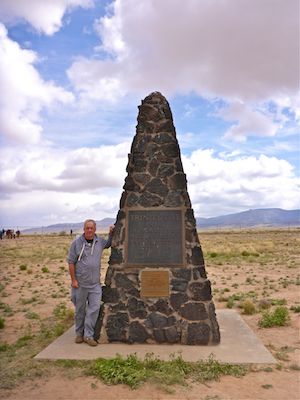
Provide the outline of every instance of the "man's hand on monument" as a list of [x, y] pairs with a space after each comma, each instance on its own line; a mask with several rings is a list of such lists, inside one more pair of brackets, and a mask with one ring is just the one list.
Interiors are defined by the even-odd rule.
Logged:
[[109, 235], [113, 235], [112, 234], [115, 228], [115, 225], [111, 225], [109, 228]]

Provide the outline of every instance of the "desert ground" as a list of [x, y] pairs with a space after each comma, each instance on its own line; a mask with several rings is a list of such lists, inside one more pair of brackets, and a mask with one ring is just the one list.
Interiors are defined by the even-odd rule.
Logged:
[[[175, 384], [168, 388], [148, 381], [134, 390], [125, 385], [109, 385], [93, 376], [86, 375], [84, 362], [78, 363], [39, 361], [32, 358], [73, 324], [73, 307], [69, 297], [70, 281], [67, 268], [66, 257], [72, 238], [64, 233], [53, 235], [22, 236], [18, 239], [4, 239], [0, 243], [0, 399], [50, 399], [74, 400], [81, 399], [138, 399], [142, 400], [185, 399], [209, 400], [280, 399], [298, 400], [300, 396], [300, 340], [299, 333], [300, 299], [300, 274], [299, 270], [300, 248], [300, 229], [276, 229], [200, 231], [199, 235], [206, 264], [206, 272], [212, 284], [215, 305], [217, 309], [232, 308], [236, 310], [274, 356], [278, 364], [266, 365], [251, 365], [243, 377], [223, 376], [219, 380], [202, 383], [190, 381], [183, 385]], [[102, 263], [102, 279], [103, 281], [110, 251], [106, 250]], [[283, 310], [284, 319], [275, 316], [278, 309]], [[276, 326], [261, 327], [263, 323]], [[275, 325], [282, 322], [282, 326]]]

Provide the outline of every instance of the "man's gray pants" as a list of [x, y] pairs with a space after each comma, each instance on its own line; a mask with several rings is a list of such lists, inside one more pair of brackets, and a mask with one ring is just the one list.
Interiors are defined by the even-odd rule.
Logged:
[[101, 299], [102, 293], [101, 285], [97, 284], [91, 288], [85, 288], [80, 286], [77, 288], [72, 287], [71, 292], [71, 299], [75, 307], [75, 331], [77, 336], [83, 336], [89, 338], [93, 338], [94, 335], [94, 331], [100, 308]]

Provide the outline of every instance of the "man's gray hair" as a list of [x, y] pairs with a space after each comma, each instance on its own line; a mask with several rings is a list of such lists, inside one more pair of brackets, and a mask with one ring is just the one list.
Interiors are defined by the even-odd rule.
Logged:
[[95, 228], [96, 228], [96, 224], [95, 220], [91, 219], [88, 219], [84, 221], [84, 229], [86, 225], [86, 224], [90, 222], [93, 223]]

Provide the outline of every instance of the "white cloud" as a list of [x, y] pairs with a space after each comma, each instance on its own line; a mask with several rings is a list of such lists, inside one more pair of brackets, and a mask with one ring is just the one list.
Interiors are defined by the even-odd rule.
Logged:
[[[75, 150], [55, 150], [48, 147], [33, 148], [25, 153], [16, 154], [13, 148], [0, 151], [0, 164], [1, 174], [0, 183], [2, 190], [6, 195], [0, 201], [3, 216], [1, 221], [18, 221], [18, 225], [34, 225], [41, 221], [41, 226], [60, 221], [79, 221], [91, 216], [98, 219], [116, 215], [126, 174], [127, 154], [130, 147], [130, 143], [122, 143], [116, 146], [102, 146], [98, 148], [82, 148]], [[203, 217], [220, 215], [244, 210], [248, 208], [258, 208], [279, 207], [287, 209], [298, 209], [299, 179], [296, 178], [294, 169], [289, 162], [275, 157], [260, 156], [256, 157], [230, 153], [215, 154], [211, 149], [198, 149], [189, 156], [182, 156], [184, 168], [188, 181], [188, 188], [195, 214]]]
[[52, 149], [46, 146], [32, 147], [18, 156], [14, 148], [6, 148], [0, 152], [1, 159], [0, 166], [2, 173], [0, 179], [0, 186], [3, 191], [7, 193], [22, 192], [29, 192], [38, 190], [70, 193], [87, 191], [90, 193], [100, 191], [104, 188], [118, 188], [122, 187], [125, 176], [125, 170], [129, 145], [128, 143], [122, 143], [115, 146], [102, 146], [98, 148], [81, 148], [74, 150]]
[[1, 94], [0, 103], [0, 132], [5, 136], [11, 139], [25, 143], [36, 143], [41, 139], [42, 127], [40, 119], [40, 112], [43, 107], [49, 107], [57, 103], [69, 103], [73, 101], [74, 97], [72, 93], [65, 91], [62, 87], [56, 86], [52, 81], [44, 81], [39, 74], [34, 65], [38, 60], [37, 54], [30, 50], [21, 48], [19, 44], [10, 39], [7, 34], [6, 28], [0, 22], [0, 90]]
[[232, 212], [242, 211], [248, 208], [260, 208], [279, 207], [287, 209], [298, 209], [299, 181], [291, 164], [285, 160], [263, 155], [257, 157], [236, 155], [230, 154], [228, 159], [223, 152], [220, 157], [211, 150], [207, 149], [203, 150], [199, 149], [193, 152], [190, 157], [183, 157], [183, 163], [188, 182], [188, 188], [196, 215], [205, 217], [220, 215]]
[[60, 190], [67, 191], [80, 191], [84, 190], [95, 191], [105, 187], [122, 187], [125, 176], [125, 172], [127, 157], [126, 158], [129, 148], [129, 143], [122, 143], [115, 146], [104, 146], [97, 148], [83, 148], [73, 151], [66, 156], [64, 169], [57, 177], [60, 186]]
[[45, 146], [30, 146], [23, 152], [18, 152], [13, 148], [0, 149], [0, 191], [4, 195], [0, 197], [1, 217], [1, 223], [5, 225], [14, 223], [20, 226], [47, 225], [60, 221], [75, 222], [91, 217], [96, 219], [100, 219], [108, 216], [115, 217], [126, 174], [127, 155], [130, 148], [130, 143], [122, 143], [115, 146], [102, 146], [98, 148], [82, 148], [74, 150], [55, 149]]
[[[273, 153], [285, 151], [283, 152], [294, 152], [298, 145], [299, 145], [299, 141], [300, 140], [294, 142], [292, 141], [289, 142], [285, 141], [279, 142], [275, 141], [270, 147], [270, 149], [266, 149]], [[299, 137], [297, 138], [299, 139]]]
[[24, 20], [33, 26], [37, 31], [48, 35], [52, 35], [60, 29], [62, 25], [62, 20], [64, 15], [67, 11], [76, 7], [81, 7], [85, 8], [93, 6], [94, 2], [93, 0], [20, 0], [1, 0], [0, 5], [0, 19], [5, 23], [17, 23]]
[[232, 139], [240, 142], [245, 141], [248, 136], [269, 136], [267, 137], [275, 136], [280, 124], [273, 122], [271, 116], [259, 110], [254, 110], [252, 109], [244, 103], [240, 102], [230, 103], [229, 106], [220, 110], [218, 115], [222, 116], [224, 120], [231, 121], [235, 121], [235, 122], [224, 135], [224, 138]]
[[116, 58], [120, 61], [128, 56], [127, 50], [127, 46], [123, 39], [122, 34], [122, 28], [123, 22], [122, 13], [121, 6], [122, 8], [121, 2], [118, 1], [110, 5], [109, 9], [114, 12], [114, 17], [105, 16], [94, 21], [94, 28], [101, 38], [102, 44], [94, 49], [97, 51], [104, 51]]
[[194, 91], [201, 95], [223, 97], [232, 100], [238, 99], [256, 101], [264, 101], [274, 97], [294, 96], [299, 88], [299, 42], [298, 35], [299, 23], [298, 16], [299, 4], [298, 0], [264, 0], [226, 0], [219, 2], [208, 0], [183, 2], [179, 0], [151, 0], [139, 2], [132, 0], [116, 0], [112, 5], [110, 14], [96, 21], [95, 26], [101, 38], [101, 49], [112, 55], [109, 59], [96, 61], [89, 65], [86, 60], [77, 60], [69, 71], [70, 78], [79, 91], [88, 94], [89, 88], [80, 85], [80, 75], [86, 66], [82, 82], [87, 79], [96, 83], [102, 79], [103, 83], [116, 79], [125, 91], [135, 91], [142, 93], [159, 90], [167, 94]]
[[[69, 78], [72, 82], [76, 90], [80, 94], [82, 106], [84, 106], [90, 102], [96, 100], [114, 102], [124, 96], [127, 90], [124, 86], [119, 76], [118, 67], [113, 61], [108, 61], [103, 63], [96, 60], [78, 59], [67, 72]], [[110, 71], [108, 75], [107, 69]]]
[[[224, 99], [230, 106], [223, 118], [236, 117], [236, 121], [226, 133], [224, 138], [244, 142], [248, 136], [275, 136], [284, 122], [283, 108], [287, 109], [294, 114], [295, 120], [299, 119], [300, 112], [299, 91], [299, 0], [243, 0], [226, 0], [217, 2], [208, 0], [181, 2], [183, 0], [152, 0], [137, 2], [133, 0], [115, 0], [110, 6], [108, 14], [94, 22], [94, 26], [102, 41], [96, 49], [102, 51], [107, 57], [103, 60], [82, 58], [76, 60], [68, 70], [68, 75], [83, 103], [97, 100], [114, 102], [133, 92], [141, 96], [157, 90], [168, 96], [180, 93], [184, 94], [194, 92], [203, 97]], [[270, 101], [277, 106], [277, 116], [263, 112], [263, 108], [267, 108]], [[238, 107], [242, 112], [238, 116]]]
[[37, 227], [64, 222], [78, 222], [83, 221], [88, 218], [101, 219], [107, 217], [116, 217], [116, 204], [118, 204], [120, 193], [115, 191], [111, 193], [107, 190], [105, 194], [98, 193], [94, 194], [82, 192], [78, 193], [74, 197], [74, 193], [69, 193], [42, 191], [33, 191], [25, 193], [15, 193], [12, 198], [2, 199], [0, 200], [2, 212], [0, 226], [6, 228], [18, 228], [23, 229], [35, 226]]

